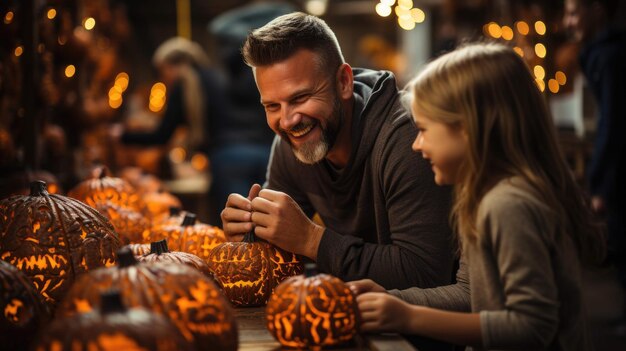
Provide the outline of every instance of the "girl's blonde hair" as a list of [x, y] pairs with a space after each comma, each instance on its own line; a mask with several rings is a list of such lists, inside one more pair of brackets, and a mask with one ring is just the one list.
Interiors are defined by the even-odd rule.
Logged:
[[604, 246], [585, 200], [561, 154], [552, 120], [547, 105], [523, 59], [511, 49], [499, 44], [470, 44], [440, 57], [429, 64], [408, 86], [413, 108], [421, 115], [454, 128], [464, 128], [468, 138], [468, 155], [461, 167], [460, 182], [455, 185], [455, 202], [452, 212], [453, 224], [464, 239], [475, 240], [477, 236], [476, 223], [478, 207], [482, 198], [499, 180], [512, 176], [520, 176], [528, 182], [547, 205], [556, 212], [562, 234], [571, 236], [576, 245], [583, 260], [587, 262], [599, 260], [602, 256]]

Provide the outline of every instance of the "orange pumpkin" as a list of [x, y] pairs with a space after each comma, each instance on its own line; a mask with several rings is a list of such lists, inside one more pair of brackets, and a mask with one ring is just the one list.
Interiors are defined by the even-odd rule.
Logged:
[[115, 230], [118, 234], [123, 244], [136, 243], [144, 243], [144, 237], [149, 236], [150, 224], [147, 218], [142, 214], [129, 208], [121, 207], [113, 204], [101, 203], [95, 206], [99, 212], [109, 219]]
[[32, 340], [32, 336], [37, 334], [38, 330], [50, 319], [50, 313], [48, 308], [41, 296], [37, 292], [31, 281], [21, 272], [16, 268], [7, 262], [0, 260], [0, 349], [9, 350], [25, 349]]
[[342, 344], [352, 340], [357, 333], [359, 318], [356, 297], [344, 282], [337, 278], [326, 274], [315, 274], [315, 264], [307, 264], [305, 275], [288, 278], [276, 288], [269, 301], [266, 308], [266, 315], [267, 329], [282, 346], [298, 348], [327, 347]]
[[253, 233], [248, 233], [242, 242], [227, 242], [219, 245], [213, 250], [208, 258], [209, 267], [214, 277], [225, 294], [235, 306], [256, 306], [265, 305], [275, 287], [286, 278], [302, 273], [302, 266], [298, 258], [295, 254], [285, 251], [266, 242], [257, 240]]
[[180, 200], [175, 196], [163, 190], [159, 190], [158, 192], [144, 193], [142, 199], [144, 204], [144, 208], [143, 210], [145, 215], [151, 218], [157, 217], [163, 214], [169, 213], [169, 209], [172, 207], [181, 207], [182, 205]]
[[44, 181], [31, 182], [31, 193], [27, 196], [19, 195], [0, 201], [0, 258], [17, 267], [30, 279], [49, 304], [54, 305], [62, 298], [73, 282], [76, 276], [98, 267], [113, 265], [115, 261], [115, 252], [121, 245], [117, 235], [108, 220], [94, 209], [77, 200], [60, 195], [48, 194]]
[[108, 176], [109, 172], [106, 166], [99, 166], [92, 171], [91, 178], [82, 182], [68, 192], [68, 196], [72, 197], [86, 203], [92, 207], [96, 208], [100, 205], [114, 205], [132, 209], [136, 211], [141, 211], [143, 204], [139, 196], [131, 185], [123, 179]]
[[167, 244], [167, 240], [164, 239], [160, 241], [150, 243], [150, 249], [149, 253], [142, 255], [135, 255], [137, 260], [141, 262], [155, 262], [174, 263], [183, 264], [196, 269], [205, 275], [211, 277], [210, 271], [206, 262], [197, 256], [189, 253], [169, 250]]
[[183, 337], [178, 330], [165, 317], [140, 308], [127, 309], [123, 303], [119, 291], [106, 291], [100, 295], [101, 304], [100, 308], [89, 312], [55, 320], [39, 339], [35, 351], [47, 351], [96, 350], [103, 351], [136, 350], [172, 351], [181, 350], [190, 351], [195, 350], [192, 344]]
[[118, 266], [99, 269], [82, 276], [72, 288], [56, 314], [62, 316], [67, 316], [82, 312], [88, 312], [100, 305], [100, 291], [113, 288], [119, 290], [126, 306], [143, 307], [169, 318], [187, 340], [193, 343], [198, 350], [210, 347], [217, 350], [237, 350], [237, 330], [232, 308], [212, 281], [197, 270], [181, 264], [163, 263], [138, 263], [129, 248], [125, 247], [118, 252]]
[[196, 223], [196, 215], [191, 213], [187, 213], [184, 218], [181, 224], [175, 225], [160, 226], [153, 229], [149, 236], [150, 241], [156, 241], [164, 239], [168, 240], [169, 245], [172, 250], [185, 252], [193, 254], [207, 261], [212, 249], [221, 243], [225, 242], [225, 236], [222, 230], [216, 227], [201, 223]]

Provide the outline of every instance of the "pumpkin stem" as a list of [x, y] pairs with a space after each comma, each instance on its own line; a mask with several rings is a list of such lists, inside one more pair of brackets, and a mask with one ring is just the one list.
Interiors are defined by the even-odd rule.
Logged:
[[181, 226], [192, 226], [195, 224], [197, 216], [196, 215], [196, 214], [191, 213], [187, 213], [183, 219]]
[[252, 230], [244, 235], [243, 242], [250, 243], [257, 242], [256, 237], [254, 231], [254, 227]]
[[116, 252], [118, 260], [117, 264], [119, 268], [123, 268], [135, 265], [138, 263], [133, 254], [131, 250], [127, 245]]
[[151, 246], [150, 253], [160, 255], [164, 253], [168, 253], [169, 251], [167, 244], [167, 241], [168, 240], [164, 239], [156, 242], [151, 242], [150, 245]]
[[112, 289], [105, 291], [100, 294], [101, 304], [100, 311], [102, 314], [117, 313], [126, 311], [126, 307], [122, 301], [120, 291], [115, 289]]
[[315, 263], [306, 263], [304, 266], [304, 274], [306, 278], [314, 276], [318, 274], [317, 267]]
[[47, 185], [44, 181], [38, 180], [37, 180], [30, 183], [30, 196], [39, 196], [48, 195], [47, 189]]
[[98, 168], [97, 178], [102, 179], [106, 177], [108, 174], [108, 168], [105, 166], [103, 165]]
[[169, 212], [171, 217], [178, 215], [183, 210], [180, 207], [176, 206], [170, 206], [169, 208]]

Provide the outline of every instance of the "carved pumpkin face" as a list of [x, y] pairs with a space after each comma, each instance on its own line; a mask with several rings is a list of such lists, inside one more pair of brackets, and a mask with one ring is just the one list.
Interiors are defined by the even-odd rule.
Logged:
[[98, 204], [95, 208], [109, 220], [117, 233], [118, 233], [123, 244], [134, 243], [144, 243], [144, 237], [149, 235], [150, 224], [147, 218], [141, 213], [128, 208], [117, 206], [113, 204]]
[[171, 194], [165, 191], [161, 191], [155, 192], [147, 193], [143, 194], [144, 210], [145, 215], [151, 217], [149, 218], [154, 218], [165, 213], [169, 213], [169, 209], [172, 207], [180, 207], [182, 206], [181, 202], [178, 198]]
[[92, 178], [85, 180], [68, 192], [68, 196], [72, 197], [86, 203], [95, 208], [99, 205], [108, 205], [113, 204], [118, 206], [130, 208], [137, 211], [141, 211], [142, 203], [139, 196], [131, 185], [123, 179], [108, 176], [109, 171], [106, 167], [101, 166], [94, 169], [92, 173]]
[[320, 274], [307, 277], [304, 275], [288, 278], [276, 288], [266, 307], [266, 316], [267, 328], [277, 341], [283, 346], [301, 348], [338, 345], [349, 341], [356, 335], [359, 319], [356, 298], [345, 283], [336, 277], [324, 274]]
[[212, 251], [208, 259], [209, 267], [214, 277], [225, 294], [235, 306], [260, 306], [266, 304], [274, 288], [287, 277], [302, 273], [302, 265], [296, 255], [280, 249], [266, 242], [256, 241], [253, 234], [247, 234], [243, 242], [227, 242], [219, 245]]
[[201, 258], [206, 261], [209, 257], [211, 250], [220, 244], [226, 241], [225, 236], [222, 230], [216, 227], [201, 223], [196, 223], [196, 218], [195, 214], [187, 214], [183, 220], [182, 224], [166, 226], [160, 226], [152, 230], [149, 236], [150, 241], [157, 241], [167, 238], [169, 245], [172, 250], [185, 252], [193, 254]]
[[100, 308], [89, 312], [55, 320], [45, 331], [38, 342], [35, 350], [40, 351], [67, 350], [94, 350], [107, 351], [130, 350], [148, 350], [169, 351], [184, 350], [189, 351], [194, 350], [193, 345], [182, 336], [178, 330], [165, 317], [140, 308], [125, 309], [118, 291], [113, 293], [109, 292], [101, 295], [102, 304]]
[[47, 306], [32, 284], [25, 275], [16, 268], [8, 263], [0, 260], [0, 344], [3, 349], [9, 350], [13, 350], [26, 347], [41, 326], [47, 322], [50, 316]]
[[27, 196], [14, 196], [0, 202], [0, 259], [8, 262], [20, 269], [34, 284], [40, 294], [52, 305], [56, 304], [63, 296], [73, 282], [76, 276], [98, 267], [114, 265], [115, 259], [115, 252], [121, 245], [117, 235], [108, 220], [92, 208], [79, 201], [61, 195], [47, 194], [45, 182], [38, 181], [31, 184], [31, 194]]
[[82, 276], [72, 288], [58, 310], [57, 315], [66, 316], [81, 312], [87, 312], [100, 305], [99, 291], [113, 288], [119, 290], [125, 305], [135, 307], [144, 307], [169, 318], [188, 341], [193, 341], [198, 350], [210, 345], [217, 350], [237, 350], [237, 331], [232, 308], [211, 280], [196, 270], [181, 264], [163, 263], [137, 263], [129, 249], [119, 250], [118, 267], [102, 268]]
[[176, 251], [169, 251], [167, 244], [167, 239], [156, 242], [152, 242], [150, 245], [150, 249], [149, 253], [140, 256], [136, 255], [136, 259], [140, 262], [155, 262], [174, 263], [183, 264], [196, 269], [208, 277], [212, 277], [207, 264], [207, 263], [198, 256], [184, 252]]

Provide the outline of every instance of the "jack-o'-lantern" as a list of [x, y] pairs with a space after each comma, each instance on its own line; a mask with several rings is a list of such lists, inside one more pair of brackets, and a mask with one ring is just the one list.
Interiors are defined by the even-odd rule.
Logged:
[[165, 213], [169, 213], [169, 209], [172, 207], [181, 207], [182, 205], [180, 200], [175, 196], [163, 190], [159, 190], [158, 192], [154, 192], [148, 193], [143, 194], [144, 209], [143, 210], [145, 215], [151, 218], [154, 218]]
[[150, 252], [141, 256], [135, 255], [137, 260], [141, 262], [160, 262], [169, 263], [167, 262], [182, 264], [189, 266], [196, 269], [205, 275], [211, 277], [210, 271], [206, 262], [197, 256], [189, 253], [177, 251], [169, 251], [167, 244], [167, 240], [164, 239], [160, 241], [150, 243]]
[[91, 350], [108, 351], [131, 350], [172, 351], [181, 350], [190, 351], [194, 350], [193, 345], [182, 336], [177, 328], [170, 323], [165, 317], [142, 308], [133, 308], [127, 309], [123, 303], [119, 291], [105, 291], [100, 295], [101, 307], [88, 313], [78, 314], [70, 317], [57, 319], [46, 329], [39, 339], [35, 351], [58, 351]]
[[201, 223], [196, 223], [196, 215], [188, 212], [180, 225], [160, 226], [153, 228], [149, 236], [150, 241], [156, 241], [164, 239], [168, 240], [169, 246], [172, 250], [185, 252], [193, 254], [207, 261], [212, 249], [218, 245], [226, 241], [225, 236], [222, 230], [216, 227]]
[[211, 280], [198, 271], [185, 265], [169, 263], [138, 263], [130, 250], [126, 247], [118, 251], [118, 266], [99, 269], [82, 276], [74, 285], [57, 311], [57, 315], [66, 316], [81, 312], [87, 312], [100, 305], [99, 292], [106, 289], [118, 289], [126, 306], [143, 307], [169, 318], [187, 340], [194, 343], [197, 349], [237, 350], [237, 330], [232, 308]]
[[95, 208], [99, 205], [108, 205], [112, 204], [123, 207], [130, 208], [136, 211], [141, 211], [143, 204], [139, 196], [131, 185], [123, 179], [109, 176], [109, 172], [106, 166], [98, 166], [91, 172], [91, 178], [85, 180], [68, 192], [68, 196], [72, 197], [86, 203]]
[[344, 282], [337, 278], [326, 274], [315, 274], [315, 264], [307, 264], [304, 275], [288, 278], [276, 288], [266, 307], [266, 320], [268, 330], [280, 344], [287, 347], [302, 348], [334, 346], [348, 342], [357, 334], [359, 320], [358, 309], [355, 296]]
[[0, 350], [14, 350], [22, 348], [26, 348], [40, 328], [49, 320], [50, 314], [47, 306], [40, 295], [37, 292], [31, 281], [21, 272], [9, 263], [0, 260]]
[[103, 204], [99, 204], [95, 207], [99, 212], [109, 219], [115, 230], [118, 234], [123, 244], [136, 243], [144, 243], [144, 237], [148, 235], [150, 226], [148, 219], [141, 213], [129, 208], [122, 207], [112, 204], [105, 203]]
[[303, 269], [298, 257], [294, 254], [283, 250], [266, 242], [258, 240], [253, 233], [247, 233], [242, 242], [228, 242], [218, 245], [211, 253], [207, 261], [212, 274], [224, 293], [235, 306], [260, 306], [266, 304], [274, 288], [287, 277], [293, 276], [301, 273]]
[[73, 282], [76, 276], [98, 267], [114, 265], [115, 259], [115, 252], [121, 245], [117, 235], [108, 220], [94, 209], [77, 200], [60, 195], [47, 194], [45, 181], [31, 182], [31, 193], [27, 196], [20, 195], [11, 197], [0, 202], [0, 259], [8, 262], [20, 269], [34, 284], [40, 294], [53, 306], [62, 298]]

